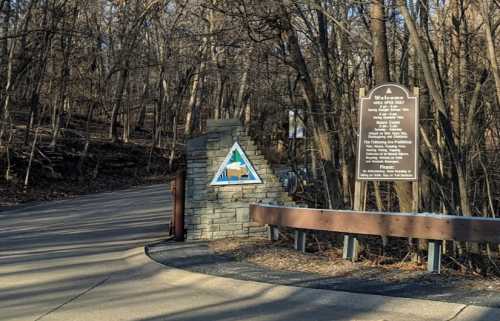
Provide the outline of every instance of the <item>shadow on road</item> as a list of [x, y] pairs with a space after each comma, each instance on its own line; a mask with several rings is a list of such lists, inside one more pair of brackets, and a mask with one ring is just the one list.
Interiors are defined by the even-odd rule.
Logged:
[[24, 317], [31, 320], [64, 302], [109, 277], [110, 271], [118, 273], [129, 273], [117, 264], [126, 250], [140, 246], [153, 239], [163, 238], [167, 235], [171, 214], [171, 197], [166, 184], [115, 192], [91, 195], [69, 200], [24, 205], [0, 212], [0, 320], [12, 320]]

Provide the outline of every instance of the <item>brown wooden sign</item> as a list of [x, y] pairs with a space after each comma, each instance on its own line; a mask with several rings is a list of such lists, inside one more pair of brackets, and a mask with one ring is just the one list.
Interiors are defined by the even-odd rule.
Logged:
[[383, 180], [402, 180], [413, 181], [417, 180], [418, 160], [418, 97], [410, 95], [409, 90], [400, 85], [387, 83], [378, 86], [371, 91], [367, 97], [361, 97], [360, 106], [360, 121], [358, 147], [358, 156], [356, 170], [356, 176], [358, 180], [372, 181]]

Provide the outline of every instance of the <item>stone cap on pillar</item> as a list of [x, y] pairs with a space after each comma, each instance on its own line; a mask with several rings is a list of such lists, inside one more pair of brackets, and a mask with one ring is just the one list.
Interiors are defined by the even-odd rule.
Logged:
[[241, 121], [237, 118], [233, 118], [229, 119], [208, 119], [207, 122], [207, 129], [208, 133], [215, 132], [227, 131], [241, 126]]

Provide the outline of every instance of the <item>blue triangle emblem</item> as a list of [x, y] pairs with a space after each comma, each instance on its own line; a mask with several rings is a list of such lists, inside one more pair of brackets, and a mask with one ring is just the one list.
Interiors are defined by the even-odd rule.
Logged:
[[262, 183], [262, 181], [258, 175], [239, 144], [235, 142], [213, 178], [210, 185], [227, 185], [250, 184], [255, 184]]

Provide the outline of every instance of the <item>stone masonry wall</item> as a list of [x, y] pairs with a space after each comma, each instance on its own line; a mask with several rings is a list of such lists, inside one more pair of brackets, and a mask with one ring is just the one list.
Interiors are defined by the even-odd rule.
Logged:
[[[185, 211], [185, 225], [187, 229], [187, 239], [191, 240], [206, 239], [215, 239], [231, 237], [265, 236], [268, 228], [249, 222], [249, 204], [262, 202], [262, 203], [292, 206], [295, 204], [284, 190], [268, 163], [255, 144], [247, 134], [237, 119], [229, 120], [207, 120], [208, 134], [189, 140], [186, 147], [187, 160], [186, 198]], [[262, 184], [251, 184], [220, 186], [210, 186], [210, 182], [227, 155], [234, 142], [238, 142], [261, 179]]]

